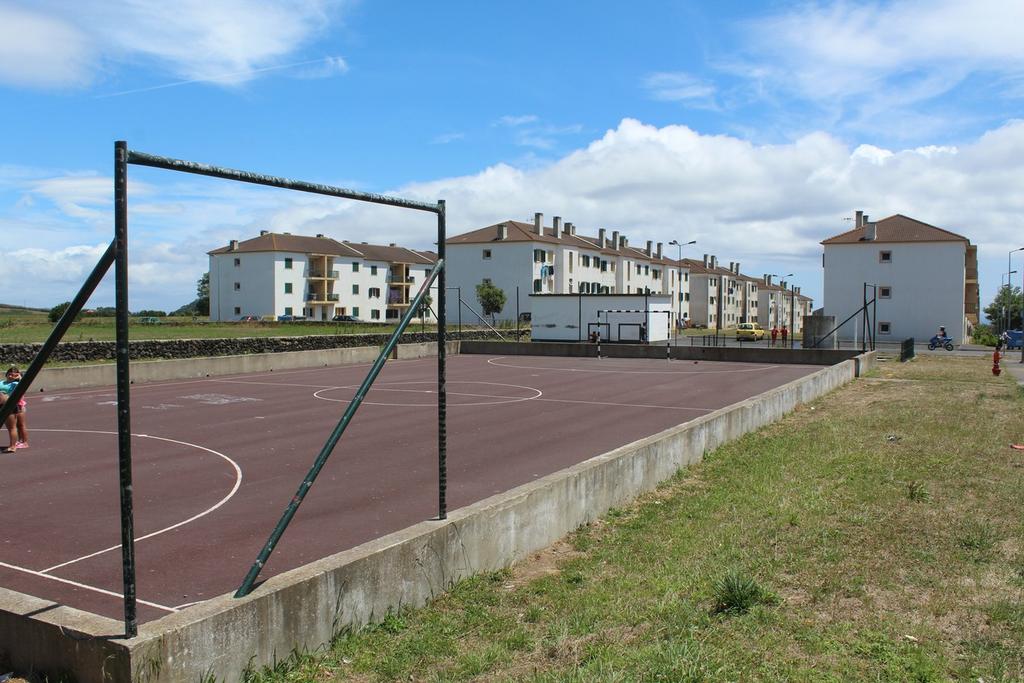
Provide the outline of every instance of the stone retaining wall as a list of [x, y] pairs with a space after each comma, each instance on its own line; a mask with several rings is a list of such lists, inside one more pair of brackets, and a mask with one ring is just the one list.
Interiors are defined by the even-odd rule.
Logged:
[[[163, 340], [142, 340], [130, 342], [130, 356], [133, 360], [146, 359], [170, 359], [223, 356], [375, 346], [383, 346], [391, 336], [385, 333], [368, 334], [295, 336]], [[49, 362], [82, 362], [111, 361], [115, 359], [115, 343], [111, 341], [89, 342], [66, 342], [58, 344]], [[42, 347], [41, 343], [29, 344], [0, 344], [0, 365], [28, 365]], [[407, 343], [436, 342], [436, 333], [406, 332], [400, 342]], [[461, 339], [479, 339], [494, 338], [490, 331], [463, 331]], [[513, 337], [516, 331], [501, 331], [504, 336]], [[457, 340], [459, 336], [449, 331], [448, 340]], [[521, 336], [527, 338], [530, 330], [521, 330]]]

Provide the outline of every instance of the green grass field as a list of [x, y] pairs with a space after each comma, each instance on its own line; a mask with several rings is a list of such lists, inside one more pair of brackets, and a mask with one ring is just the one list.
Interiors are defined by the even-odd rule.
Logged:
[[1024, 681], [1024, 521], [1019, 500], [1024, 481], [1024, 453], [1008, 447], [1024, 440], [1024, 394], [1008, 377], [993, 378], [988, 359], [921, 358], [907, 365], [885, 364], [877, 372], [792, 413], [782, 421], [721, 448], [635, 504], [615, 511], [511, 569], [466, 580], [422, 610], [403, 610], [364, 630], [340, 635], [328, 651], [297, 655], [249, 677], [250, 681], [876, 681]]
[[[389, 333], [395, 329], [395, 325], [338, 323], [219, 322], [215, 323], [195, 321], [190, 317], [166, 317], [156, 324], [141, 324], [139, 316], [130, 320], [129, 335], [131, 339], [179, 339], [293, 336], [327, 334]], [[49, 321], [45, 312], [0, 307], [0, 343], [31, 343], [44, 341], [55, 325]], [[64, 338], [65, 341], [111, 341], [115, 339], [114, 319], [110, 317], [83, 317], [72, 324]], [[417, 321], [410, 324], [409, 331], [434, 330], [434, 325], [422, 325]]]

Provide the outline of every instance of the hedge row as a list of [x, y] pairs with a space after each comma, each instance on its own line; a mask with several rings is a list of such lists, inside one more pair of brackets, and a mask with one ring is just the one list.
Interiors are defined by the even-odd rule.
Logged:
[[[330, 349], [385, 345], [391, 335], [383, 334], [317, 335], [290, 337], [261, 337], [237, 338], [161, 340], [142, 340], [130, 342], [129, 351], [131, 359], [168, 359]], [[67, 342], [59, 344], [50, 358], [50, 362], [73, 362], [110, 361], [116, 358], [115, 342]], [[0, 365], [27, 365], [43, 347], [41, 343], [27, 344], [0, 344]], [[401, 343], [436, 342], [436, 333], [407, 332], [402, 338]], [[463, 331], [462, 339], [479, 339], [494, 338], [492, 333], [485, 331]], [[449, 333], [449, 340], [459, 339], [458, 335]], [[501, 333], [506, 337], [515, 335], [515, 331]], [[521, 330], [521, 336], [528, 336], [530, 330]]]

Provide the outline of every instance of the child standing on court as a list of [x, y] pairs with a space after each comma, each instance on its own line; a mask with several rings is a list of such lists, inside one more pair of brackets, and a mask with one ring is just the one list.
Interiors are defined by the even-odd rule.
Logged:
[[[6, 423], [10, 439], [10, 446], [1, 452], [10, 453], [18, 449], [25, 449], [29, 447], [26, 419], [26, 409], [27, 403], [23, 397], [14, 409], [13, 413], [7, 418]], [[4, 396], [3, 401], [7, 400], [23, 377], [18, 368], [11, 366], [6, 372], [4, 381], [0, 382], [0, 391]]]

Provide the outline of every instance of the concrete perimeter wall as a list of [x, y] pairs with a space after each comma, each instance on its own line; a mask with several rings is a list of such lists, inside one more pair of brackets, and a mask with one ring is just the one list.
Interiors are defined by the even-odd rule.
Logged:
[[[227, 375], [366, 363], [372, 363], [381, 351], [379, 346], [315, 350], [269, 353], [131, 362], [132, 383], [140, 383]], [[116, 364], [104, 364], [43, 369], [29, 388], [29, 394], [64, 389], [114, 385], [116, 381]], [[397, 359], [412, 359], [436, 355], [437, 342], [398, 344], [391, 356]], [[448, 354], [458, 354], [460, 341], [447, 341]]]
[[294, 650], [312, 649], [329, 642], [337, 632], [383, 618], [388, 612], [402, 606], [420, 606], [464, 578], [480, 572], [504, 568], [654, 487], [716, 447], [775, 421], [799, 405], [815, 399], [848, 382], [875, 363], [874, 353], [840, 362], [758, 396], [595, 457], [577, 465], [455, 511], [444, 521], [427, 521], [269, 579], [243, 600], [225, 595], [141, 626], [138, 637], [127, 641], [115, 638], [121, 624], [8, 591], [0, 591], [0, 643], [17, 669], [70, 674], [83, 683], [131, 679], [148, 683], [192, 682], [213, 675], [219, 680], [238, 681], [247, 667], [259, 667], [281, 660]]
[[[612, 358], [666, 358], [667, 353], [672, 360], [703, 360], [708, 361], [783, 364], [831, 365], [859, 356], [861, 352], [854, 350], [761, 348], [757, 347], [705, 347], [671, 346], [652, 344], [600, 344], [601, 356]], [[511, 355], [597, 357], [598, 345], [586, 343], [542, 342], [507, 342], [480, 340], [467, 340], [461, 343], [460, 354]]]

